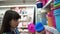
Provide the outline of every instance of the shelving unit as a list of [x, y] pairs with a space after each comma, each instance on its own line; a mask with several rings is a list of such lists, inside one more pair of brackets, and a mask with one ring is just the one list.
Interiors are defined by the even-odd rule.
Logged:
[[[53, 27], [51, 27], [47, 25], [45, 25], [45, 29], [54, 34], [60, 34], [60, 32], [58, 32], [58, 30]], [[45, 7], [44, 5], [42, 9], [46, 9], [47, 6], [51, 4], [50, 3], [53, 1], [51, 0], [50, 0], [46, 3]], [[42, 13], [44, 13], [43, 11]]]
[[[60, 34], [60, 32], [58, 32], [58, 30], [53, 27], [51, 27], [47, 25], [47, 26], [45, 26], [45, 29], [54, 34]], [[39, 8], [36, 10], [41, 11], [41, 10], [46, 10], [48, 6], [49, 6], [52, 1], [52, 0], [48, 0], [48, 2], [42, 8]], [[39, 12], [37, 12], [38, 14], [37, 15], [41, 16], [41, 13], [43, 14], [44, 13], [48, 11], [44, 11], [39, 13]], [[39, 17], [39, 18], [41, 18]], [[40, 19], [39, 20], [40, 20]]]
[[[41, 8], [37, 8], [36, 16], [40, 16], [41, 16], [41, 13], [43, 14], [43, 13], [47, 12], [46, 9], [46, 8], [52, 1], [53, 0], [48, 0], [48, 2]], [[40, 21], [41, 17], [40, 18], [40, 19], [38, 18], [40, 17], [37, 17], [37, 21], [36, 22], [39, 20]]]
[[36, 8], [36, 5], [6, 5], [8, 6], [4, 5], [6, 6], [0, 6], [1, 7], [34, 7], [35, 6]]

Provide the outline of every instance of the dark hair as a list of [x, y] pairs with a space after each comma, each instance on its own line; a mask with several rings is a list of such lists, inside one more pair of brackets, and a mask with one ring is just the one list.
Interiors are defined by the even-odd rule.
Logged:
[[10, 22], [12, 19], [17, 20], [22, 17], [15, 11], [9, 10], [8, 9], [5, 13], [4, 17], [3, 18], [1, 30], [2, 34], [4, 32], [10, 32], [11, 31], [10, 26], [11, 28], [10, 23]]

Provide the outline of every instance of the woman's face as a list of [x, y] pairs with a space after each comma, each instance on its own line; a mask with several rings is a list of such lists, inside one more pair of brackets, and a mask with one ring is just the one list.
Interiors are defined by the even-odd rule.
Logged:
[[11, 25], [10, 23], [11, 27], [16, 28], [17, 27], [19, 23], [19, 19], [17, 20], [12, 19], [11, 21]]

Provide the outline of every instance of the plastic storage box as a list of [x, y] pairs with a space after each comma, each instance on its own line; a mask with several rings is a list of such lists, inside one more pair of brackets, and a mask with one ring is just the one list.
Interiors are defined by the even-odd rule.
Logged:
[[54, 20], [53, 16], [51, 12], [48, 12], [47, 17], [48, 21], [48, 25], [51, 27], [55, 27], [55, 22], [52, 20]]
[[56, 4], [60, 3], [60, 0], [54, 0], [54, 4]]
[[54, 14], [56, 22], [56, 27], [59, 32], [60, 32], [60, 8], [55, 10], [54, 9]]
[[43, 7], [43, 3], [39, 2], [37, 2], [36, 6], [37, 4], [37, 8], [42, 8]]

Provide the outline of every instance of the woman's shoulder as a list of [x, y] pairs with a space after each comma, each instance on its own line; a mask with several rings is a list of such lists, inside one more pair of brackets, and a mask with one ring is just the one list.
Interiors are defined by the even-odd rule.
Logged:
[[7, 33], [1, 33], [4, 34], [9, 34]]
[[6, 33], [1, 33], [4, 34], [13, 34], [10, 32], [4, 32]]
[[4, 34], [8, 34], [6, 33], [1, 33]]

